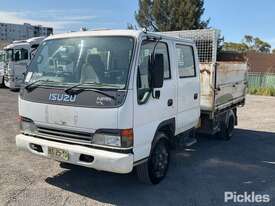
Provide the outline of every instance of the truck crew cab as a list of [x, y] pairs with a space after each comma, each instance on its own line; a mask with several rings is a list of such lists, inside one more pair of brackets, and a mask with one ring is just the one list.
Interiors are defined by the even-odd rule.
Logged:
[[[184, 136], [193, 136], [195, 129], [199, 127], [201, 111], [200, 100], [201, 92], [199, 59], [194, 41], [161, 34], [127, 30], [104, 30], [100, 31], [89, 31], [55, 35], [47, 38], [40, 46], [28, 69], [25, 80], [25, 85], [21, 90], [19, 98], [19, 109], [21, 133], [15, 137], [17, 146], [34, 154], [64, 162], [116, 173], [130, 173], [135, 167], [140, 180], [147, 183], [158, 184], [166, 175], [170, 160], [170, 148], [175, 139]], [[225, 112], [225, 118], [232, 119], [234, 114], [233, 110], [237, 105], [243, 104], [243, 100], [236, 102], [226, 99], [231, 102]], [[227, 120], [220, 118], [224, 122], [223, 129], [229, 129]], [[216, 120], [214, 116], [211, 122]]]

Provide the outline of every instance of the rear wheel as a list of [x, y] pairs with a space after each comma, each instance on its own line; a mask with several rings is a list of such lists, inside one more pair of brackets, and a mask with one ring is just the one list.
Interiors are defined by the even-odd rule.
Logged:
[[228, 121], [224, 121], [221, 123], [220, 130], [221, 130], [218, 134], [221, 139], [226, 140], [230, 140], [232, 138], [233, 134], [233, 132], [235, 124], [235, 118], [234, 114], [230, 114], [228, 118]]
[[153, 145], [150, 156], [147, 162], [137, 166], [136, 169], [137, 175], [140, 181], [147, 184], [157, 184], [162, 180], [164, 179], [167, 173], [167, 171], [169, 167], [170, 158], [169, 143], [167, 139], [168, 138], [166, 134], [162, 133], [158, 133], [157, 136], [158, 141], [154, 144]]

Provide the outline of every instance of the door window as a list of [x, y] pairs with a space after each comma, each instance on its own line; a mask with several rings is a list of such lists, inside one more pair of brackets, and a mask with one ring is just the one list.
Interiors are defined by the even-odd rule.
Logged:
[[28, 50], [26, 49], [15, 49], [14, 53], [14, 57], [15, 61], [29, 60], [28, 59]]
[[[137, 86], [138, 90], [137, 93], [138, 103], [141, 104], [145, 103], [148, 99], [150, 92], [150, 88], [149, 84], [150, 80], [149, 71], [149, 63], [150, 57], [157, 42], [153, 41], [143, 41], [139, 57], [139, 62], [137, 78]], [[163, 54], [164, 58], [164, 79], [169, 79], [171, 78], [170, 65], [168, 49], [167, 43], [159, 42], [156, 48], [155, 53], [158, 54]]]
[[193, 48], [191, 46], [181, 45], [176, 45], [177, 56], [177, 60], [179, 76], [180, 78], [191, 77], [195, 77], [196, 75], [195, 65]]

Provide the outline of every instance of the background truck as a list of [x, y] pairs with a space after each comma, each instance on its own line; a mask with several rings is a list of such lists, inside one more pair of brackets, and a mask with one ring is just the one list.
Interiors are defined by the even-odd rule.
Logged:
[[4, 52], [0, 50], [0, 87], [4, 87], [4, 62], [5, 54]]
[[9, 87], [12, 90], [18, 90], [23, 82], [24, 78], [24, 74], [26, 71], [27, 66], [34, 55], [36, 50], [41, 42], [46, 38], [44, 37], [36, 37], [26, 40], [18, 41], [14, 41], [13, 43], [9, 45], [4, 48], [5, 54], [4, 75], [4, 80], [5, 86]]
[[19, 109], [21, 133], [16, 136], [16, 143], [18, 147], [40, 156], [51, 158], [66, 164], [73, 164], [116, 173], [130, 173], [135, 167], [138, 178], [143, 182], [157, 184], [165, 177], [169, 167], [171, 146], [179, 142], [192, 144], [197, 132], [212, 134], [218, 134], [223, 139], [230, 139], [234, 126], [237, 122], [237, 107], [245, 104], [247, 66], [245, 62], [233, 61], [217, 61], [218, 30], [208, 30], [186, 31], [162, 34], [143, 31], [125, 30], [103, 30], [101, 31], [89, 31], [55, 35], [47, 38], [42, 44], [28, 68], [25, 81], [19, 96]]

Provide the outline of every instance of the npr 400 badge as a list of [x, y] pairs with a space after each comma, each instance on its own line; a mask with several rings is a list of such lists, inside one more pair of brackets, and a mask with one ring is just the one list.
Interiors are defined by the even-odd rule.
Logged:
[[55, 93], [50, 93], [49, 98], [50, 101], [61, 102], [68, 102], [73, 103], [76, 101], [76, 97], [78, 96], [74, 95], [61, 94]]

